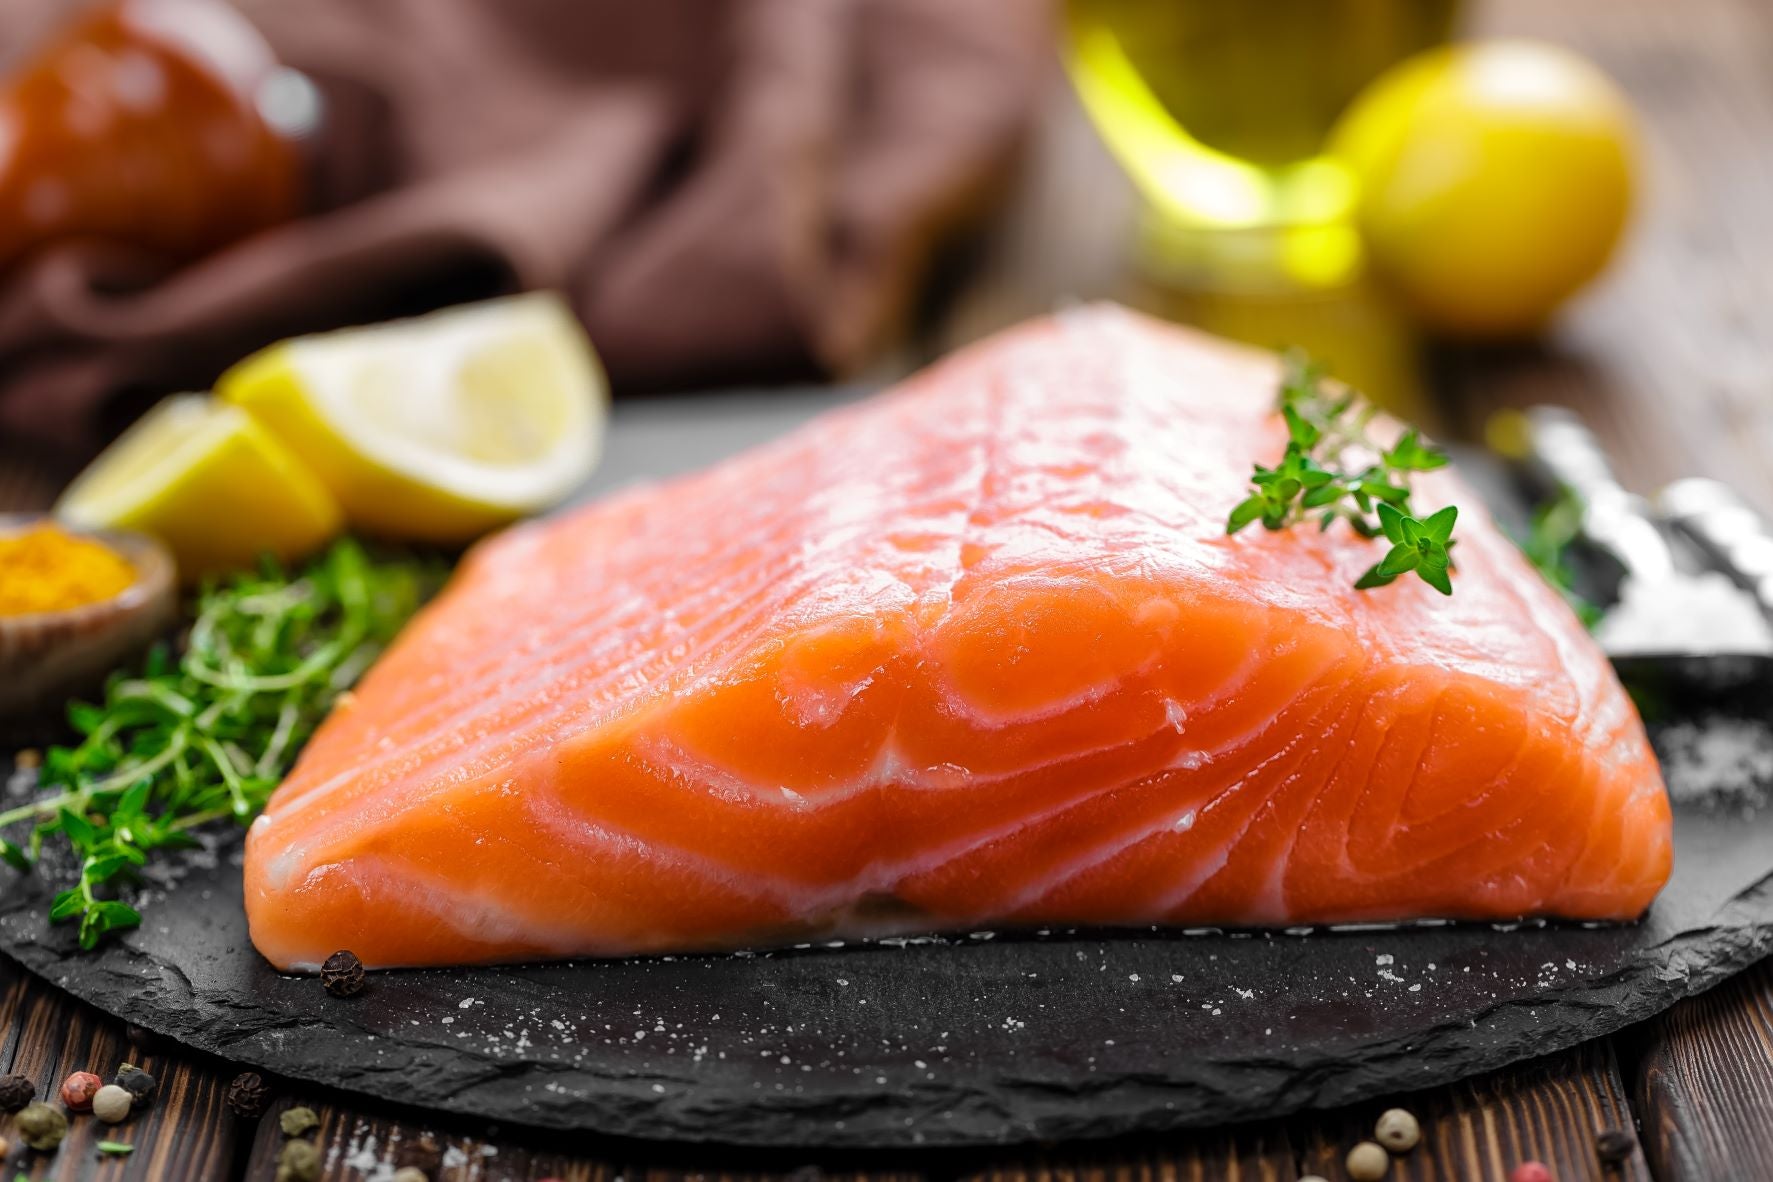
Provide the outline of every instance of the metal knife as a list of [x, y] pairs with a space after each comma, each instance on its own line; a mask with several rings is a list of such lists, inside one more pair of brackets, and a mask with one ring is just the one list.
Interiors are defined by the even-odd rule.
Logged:
[[1669, 675], [1714, 689], [1773, 674], [1773, 632], [1760, 600], [1715, 570], [1687, 571], [1647, 500], [1621, 486], [1596, 438], [1577, 414], [1563, 407], [1539, 406], [1524, 413], [1526, 460], [1542, 478], [1573, 492], [1585, 505], [1581, 526], [1583, 540], [1616, 560], [1624, 571], [1616, 600], [1595, 630], [1597, 639], [1623, 672], [1652, 673], [1661, 681]]
[[1730, 486], [1709, 478], [1688, 478], [1669, 483], [1655, 498], [1657, 514], [1705, 555], [1709, 563], [1755, 597], [1765, 613], [1773, 614], [1773, 523], [1752, 507]]

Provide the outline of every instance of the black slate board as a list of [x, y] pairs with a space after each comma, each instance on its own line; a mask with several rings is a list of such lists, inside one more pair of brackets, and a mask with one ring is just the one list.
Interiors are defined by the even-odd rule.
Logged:
[[[1264, 1117], [1433, 1085], [1608, 1033], [1706, 988], [1773, 948], [1773, 811], [1763, 808], [1773, 766], [1773, 703], [1736, 701], [1735, 716], [1677, 720], [1654, 727], [1677, 799], [1675, 879], [1640, 925], [1425, 926], [1298, 932], [975, 933], [897, 943], [807, 947], [766, 953], [378, 975], [359, 999], [331, 1000], [314, 980], [278, 976], [250, 949], [241, 908], [236, 843], [149, 902], [145, 928], [93, 955], [76, 952], [70, 931], [43, 924], [44, 888], [0, 872], [0, 947], [23, 965], [109, 1012], [202, 1050], [287, 1076], [493, 1121], [656, 1139], [798, 1146], [935, 1146], [1083, 1138]], [[778, 430], [811, 404], [781, 397], [771, 403], [649, 404], [624, 412], [600, 484], [693, 465]]]

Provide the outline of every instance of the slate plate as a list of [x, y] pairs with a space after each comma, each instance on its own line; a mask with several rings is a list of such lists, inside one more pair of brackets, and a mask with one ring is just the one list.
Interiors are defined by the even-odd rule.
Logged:
[[[1424, 926], [1283, 933], [977, 933], [899, 943], [809, 947], [762, 954], [381, 974], [361, 998], [334, 1001], [313, 980], [277, 976], [250, 948], [241, 911], [237, 844], [147, 901], [147, 926], [94, 955], [75, 952], [71, 931], [43, 925], [44, 889], [0, 871], [0, 947], [22, 964], [109, 1012], [207, 1052], [283, 1075], [493, 1121], [656, 1139], [801, 1146], [929, 1146], [1074, 1139], [1256, 1118], [1434, 1085], [1608, 1033], [1706, 988], [1773, 948], [1773, 738], [1773, 703], [1740, 701], [1736, 716], [1678, 720], [1654, 728], [1677, 799], [1676, 877], [1641, 925]], [[781, 429], [810, 404], [783, 398], [771, 403], [651, 404], [624, 413], [603, 482], [695, 464]]]

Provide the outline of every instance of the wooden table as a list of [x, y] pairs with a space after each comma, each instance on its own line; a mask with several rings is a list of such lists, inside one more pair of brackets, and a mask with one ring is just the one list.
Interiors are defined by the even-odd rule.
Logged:
[[[1595, 422], [1627, 475], [1645, 487], [1688, 471], [1717, 475], [1773, 509], [1773, 116], [1773, 4], [1751, 0], [1496, 0], [1472, 14], [1480, 31], [1536, 34], [1579, 46], [1627, 86], [1643, 114], [1651, 189], [1627, 258], [1540, 348], [1486, 351], [1421, 348], [1383, 312], [1355, 301], [1286, 308], [1257, 301], [1180, 304], [1131, 280], [1125, 260], [1135, 202], [1060, 85], [1034, 145], [1028, 178], [987, 239], [984, 265], [950, 298], [914, 359], [1071, 299], [1108, 295], [1180, 310], [1219, 329], [1277, 343], [1303, 341], [1453, 435], [1473, 432], [1493, 408], [1550, 400], [1578, 406]], [[1524, 1158], [1545, 1161], [1560, 1179], [1773, 1180], [1773, 969], [1767, 964], [1622, 1035], [1446, 1088], [1281, 1122], [1121, 1142], [919, 1157], [738, 1154], [543, 1138], [439, 1122], [388, 1104], [366, 1104], [288, 1087], [257, 1126], [233, 1118], [222, 1100], [235, 1068], [156, 1044], [0, 962], [0, 1071], [22, 1071], [49, 1087], [71, 1070], [137, 1062], [160, 1077], [163, 1100], [124, 1130], [138, 1148], [128, 1160], [100, 1160], [86, 1120], [56, 1157], [24, 1159], [29, 1179], [271, 1179], [280, 1142], [276, 1112], [302, 1102], [319, 1112], [327, 1180], [386, 1179], [394, 1148], [429, 1134], [450, 1151], [443, 1178], [618, 1180], [776, 1176], [887, 1179], [1295, 1179], [1311, 1173], [1342, 1179], [1341, 1157], [1389, 1102], [1405, 1103], [1423, 1120], [1425, 1143], [1392, 1170], [1397, 1180], [1501, 1179]], [[1637, 1130], [1641, 1151], [1609, 1171], [1595, 1157], [1594, 1132], [1613, 1126]], [[23, 484], [16, 471], [8, 495], [16, 502], [49, 493]], [[16, 1148], [0, 1182], [18, 1173]]]

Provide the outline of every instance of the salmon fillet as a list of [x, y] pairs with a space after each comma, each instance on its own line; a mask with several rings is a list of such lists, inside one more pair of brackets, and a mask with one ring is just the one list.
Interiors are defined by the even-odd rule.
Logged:
[[1038, 321], [966, 350], [885, 394], [699, 474], [513, 529], [484, 543], [319, 731], [248, 836], [244, 888], [254, 944], [277, 967], [303, 971], [343, 947], [378, 967], [738, 947], [832, 935], [1016, 924], [1277, 924], [1540, 915], [1625, 921], [1643, 912], [1670, 873], [1671, 823], [1664, 786], [1635, 710], [1598, 647], [1450, 473], [1418, 479], [1417, 506], [1460, 505], [1457, 592], [1447, 599], [1414, 579], [1366, 592], [1351, 587], [1382, 547], [1344, 529], [1224, 532], [1252, 464], [1281, 454], [1274, 358], [1105, 306]]

